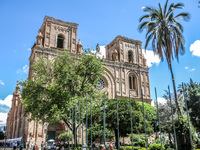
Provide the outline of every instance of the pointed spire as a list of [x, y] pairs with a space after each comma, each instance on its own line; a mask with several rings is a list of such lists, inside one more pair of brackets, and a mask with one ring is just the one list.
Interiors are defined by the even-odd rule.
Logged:
[[19, 93], [20, 89], [20, 87], [18, 83], [16, 87], [15, 93]]
[[77, 53], [80, 54], [82, 53], [82, 45], [80, 41], [80, 38], [77, 45]]
[[79, 38], [78, 45], [82, 45], [80, 40]]

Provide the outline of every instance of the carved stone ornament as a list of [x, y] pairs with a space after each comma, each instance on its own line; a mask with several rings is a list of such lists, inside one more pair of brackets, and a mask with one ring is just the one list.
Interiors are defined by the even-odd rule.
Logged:
[[37, 40], [37, 45], [42, 45], [43, 36], [41, 30], [39, 30], [38, 35], [36, 38]]
[[113, 53], [112, 54], [113, 61], [117, 61], [118, 59], [118, 53], [116, 49], [115, 49]]
[[100, 53], [98, 52], [100, 52], [100, 47], [98, 43], [96, 46], [96, 52]]

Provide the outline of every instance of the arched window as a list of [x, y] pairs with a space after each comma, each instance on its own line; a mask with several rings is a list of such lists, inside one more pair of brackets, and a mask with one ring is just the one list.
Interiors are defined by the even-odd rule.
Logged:
[[132, 51], [128, 51], [128, 62], [131, 63], [132, 62], [133, 64], [133, 55]]
[[57, 40], [57, 48], [63, 48], [64, 41], [64, 37], [62, 35], [58, 35]]
[[134, 89], [132, 90], [136, 89], [136, 80], [134, 75], [129, 75], [129, 89]]

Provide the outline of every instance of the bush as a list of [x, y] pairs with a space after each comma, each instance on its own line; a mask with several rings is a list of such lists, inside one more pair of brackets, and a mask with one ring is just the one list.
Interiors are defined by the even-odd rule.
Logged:
[[145, 147], [146, 143], [145, 140], [141, 140], [137, 142], [140, 147]]
[[[120, 150], [132, 150], [132, 146], [127, 146], [123, 147], [125, 146], [120, 146]], [[146, 150], [146, 148], [142, 147], [134, 147], [133, 146], [134, 150]]]
[[[138, 141], [138, 139], [143, 140], [145, 140], [145, 134], [133, 134], [133, 141]], [[129, 136], [131, 141], [131, 134]], [[147, 140], [149, 138], [148, 134], [147, 136]]]
[[69, 138], [71, 142], [73, 138], [73, 135], [71, 133], [65, 132], [66, 133], [61, 133], [58, 137], [58, 139], [61, 141], [65, 141], [63, 142], [68, 141], [69, 141]]
[[[159, 144], [153, 143], [155, 144], [151, 144], [149, 147], [150, 150], [161, 150], [161, 144]], [[164, 149], [164, 146], [162, 146], [162, 149]]]

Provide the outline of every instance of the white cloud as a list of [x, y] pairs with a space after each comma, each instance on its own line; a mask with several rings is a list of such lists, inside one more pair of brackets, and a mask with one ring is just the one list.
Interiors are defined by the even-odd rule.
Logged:
[[147, 65], [148, 67], [152, 67], [153, 64], [156, 64], [158, 66], [160, 62], [159, 56], [156, 54], [154, 54], [154, 52], [150, 50], [146, 50], [146, 52], [143, 48], [142, 51], [142, 52], [147, 61]]
[[28, 48], [29, 52], [31, 49], [32, 48]]
[[28, 65], [24, 65], [26, 66], [23, 66], [23, 71], [24, 73], [28, 73], [29, 69]]
[[13, 95], [9, 95], [4, 99], [6, 100], [0, 100], [0, 104], [5, 105], [11, 108], [12, 100]]
[[6, 125], [7, 113], [0, 113], [0, 127], [1, 127]]
[[196, 40], [193, 44], [190, 45], [190, 50], [192, 53], [192, 55], [199, 57], [200, 57], [200, 40]]
[[[157, 98], [158, 104], [164, 105], [162, 104], [164, 104], [168, 101], [164, 98], [160, 97]], [[156, 105], [156, 101], [152, 101], [151, 103], [151, 107], [152, 106], [156, 107], [157, 103]]]
[[5, 85], [5, 83], [1, 80], [0, 79], [0, 84], [3, 85]]
[[18, 74], [26, 73], [27, 74], [29, 70], [29, 66], [28, 65], [24, 65], [22, 69], [19, 69], [15, 72]]
[[100, 50], [101, 56], [105, 58], [106, 57], [105, 50], [105, 46], [100, 46]]
[[186, 66], [185, 65], [185, 69], [188, 70], [190, 68]]
[[189, 71], [195, 71], [197, 69], [194, 68]]
[[158, 102], [158, 103], [163, 104], [164, 104], [168, 101], [164, 98], [160, 97], [157, 98]]
[[156, 106], [155, 101], [152, 100], [151, 102], [151, 106], [157, 107]]

